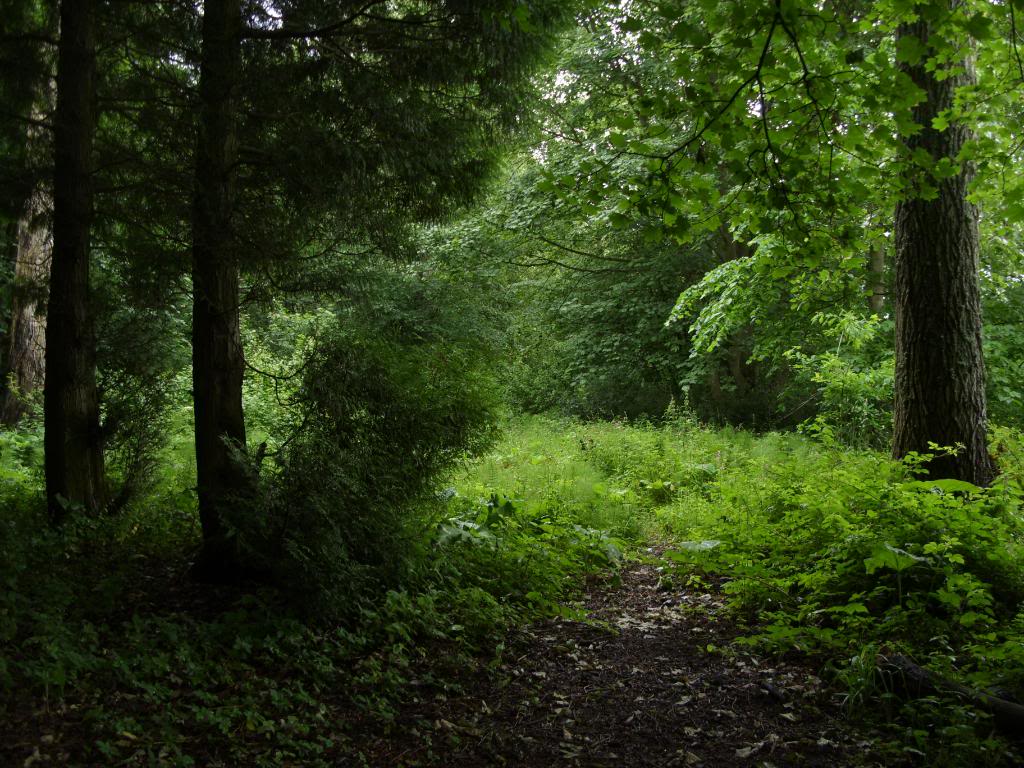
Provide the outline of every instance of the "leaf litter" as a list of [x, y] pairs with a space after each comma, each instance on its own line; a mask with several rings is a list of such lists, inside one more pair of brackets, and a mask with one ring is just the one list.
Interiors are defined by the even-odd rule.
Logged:
[[[466, 668], [459, 692], [420, 698], [401, 707], [386, 728], [367, 728], [350, 744], [369, 765], [418, 766], [658, 766], [785, 768], [789, 766], [877, 766], [893, 764], [874, 751], [872, 735], [844, 719], [836, 691], [830, 690], [805, 659], [767, 659], [732, 644], [741, 631], [727, 614], [725, 600], [714, 585], [665, 591], [654, 558], [626, 564], [616, 579], [592, 579], [582, 600], [586, 620], [555, 618], [516, 631], [506, 640], [503, 661], [497, 669]], [[423, 728], [425, 721], [442, 727]]]

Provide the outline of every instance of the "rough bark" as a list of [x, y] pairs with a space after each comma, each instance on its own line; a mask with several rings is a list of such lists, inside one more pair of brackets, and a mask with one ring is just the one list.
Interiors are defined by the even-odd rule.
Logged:
[[[2, 251], [3, 269], [13, 276], [17, 254], [17, 228], [18, 220], [7, 221], [3, 234], [3, 246]], [[10, 335], [10, 323], [0, 329], [0, 370], [5, 371], [0, 383], [0, 398], [6, 398], [8, 387], [8, 363], [7, 359]]]
[[95, 124], [94, 98], [95, 74], [94, 0], [63, 0], [60, 7], [60, 38], [58, 50], [56, 111], [54, 125], [54, 188], [53, 245], [45, 340], [44, 437], [47, 504], [55, 523], [65, 518], [69, 503], [95, 512], [102, 504], [104, 496], [104, 472], [95, 371], [95, 339], [89, 303], [89, 263], [90, 229], [93, 212], [92, 171], [92, 147]]
[[48, 191], [39, 187], [29, 198], [17, 224], [11, 314], [6, 361], [7, 383], [0, 411], [0, 422], [8, 426], [14, 426], [30, 408], [31, 399], [44, 385], [47, 289], [53, 240], [50, 224], [52, 200]]
[[236, 200], [237, 122], [237, 90], [240, 73], [241, 9], [239, 0], [207, 0], [204, 6], [200, 91], [201, 106], [196, 159], [192, 223], [193, 332], [193, 383], [198, 497], [204, 544], [194, 571], [200, 578], [219, 581], [234, 578], [237, 565], [225, 521], [225, 510], [245, 501], [251, 482], [240, 457], [246, 446], [242, 401], [244, 362], [239, 319], [239, 268], [232, 216]]
[[[977, 212], [966, 196], [973, 173], [968, 163], [954, 177], [926, 182], [938, 188], [931, 200], [914, 189], [896, 207], [895, 226], [896, 248], [894, 298], [896, 326], [896, 357], [893, 455], [900, 459], [910, 452], [929, 452], [931, 443], [943, 446], [963, 445], [956, 456], [937, 456], [927, 467], [932, 478], [956, 478], [984, 486], [992, 481], [994, 469], [986, 447], [986, 412], [979, 276], [979, 240]], [[975, 82], [972, 61], [965, 60], [962, 73], [941, 80], [925, 68], [925, 62], [903, 68], [927, 96], [914, 109], [914, 119], [922, 129], [905, 141], [910, 152], [923, 148], [933, 159], [956, 158], [971, 132], [964, 124], [953, 124], [944, 130], [933, 129], [932, 119], [953, 105], [956, 89]], [[900, 26], [896, 37], [914, 37], [927, 47], [931, 30], [925, 20]]]

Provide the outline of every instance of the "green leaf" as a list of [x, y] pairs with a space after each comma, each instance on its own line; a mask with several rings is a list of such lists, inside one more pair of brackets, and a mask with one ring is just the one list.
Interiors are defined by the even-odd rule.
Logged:
[[910, 65], [915, 65], [921, 62], [921, 61], [927, 53], [927, 47], [921, 40], [913, 36], [906, 36], [899, 39], [896, 46], [896, 61]]
[[992, 37], [992, 20], [981, 13], [976, 13], [967, 20], [965, 24], [965, 28], [972, 37], [979, 41], [986, 40]]
[[531, 11], [529, 6], [525, 4], [521, 4], [516, 7], [512, 14], [512, 16], [518, 27], [524, 32], [534, 32], [538, 29], [531, 17]]
[[914, 148], [911, 158], [913, 163], [919, 167], [926, 169], [931, 168], [934, 163], [934, 160], [931, 154], [925, 149], [921, 147]]
[[789, 277], [796, 269], [794, 266], [786, 265], [773, 267], [770, 273], [770, 277], [775, 280]]
[[719, 540], [702, 540], [698, 541], [687, 541], [679, 542], [678, 547], [687, 551], [705, 551], [713, 549], [721, 545], [723, 543]]
[[937, 479], [935, 480], [917, 480], [904, 483], [904, 487], [912, 489], [930, 491], [937, 489], [946, 493], [978, 493], [982, 491], [981, 488], [968, 482], [955, 479]]
[[1008, 205], [1004, 208], [1004, 214], [1009, 221], [1016, 223], [1024, 222], [1024, 202], [1015, 202]]
[[629, 114], [623, 113], [612, 118], [611, 125], [620, 130], [627, 130], [635, 126], [635, 120], [633, 116]]
[[982, 491], [981, 488], [968, 482], [955, 479], [940, 479], [929, 482], [931, 485], [945, 492], [957, 492], [978, 493]]
[[892, 546], [887, 543], [874, 549], [872, 556], [864, 560], [865, 567], [868, 574], [873, 574], [877, 570], [883, 568], [901, 572], [920, 562], [925, 562], [926, 558], [913, 555], [901, 549]]

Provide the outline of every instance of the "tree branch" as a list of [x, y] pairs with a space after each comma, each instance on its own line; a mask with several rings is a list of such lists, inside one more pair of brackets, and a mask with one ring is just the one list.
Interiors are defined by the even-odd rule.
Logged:
[[283, 27], [279, 29], [259, 29], [248, 27], [242, 33], [242, 39], [282, 40], [311, 39], [318, 39], [338, 34], [340, 30], [356, 21], [359, 17], [366, 16], [368, 11], [375, 6], [383, 4], [386, 0], [370, 0], [355, 12], [333, 23], [318, 28], [301, 30], [289, 29]]

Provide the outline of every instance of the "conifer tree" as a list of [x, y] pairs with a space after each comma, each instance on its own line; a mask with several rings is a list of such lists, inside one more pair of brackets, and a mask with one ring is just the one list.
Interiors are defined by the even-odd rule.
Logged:
[[52, 520], [61, 521], [73, 504], [95, 512], [104, 502], [104, 467], [95, 372], [95, 339], [89, 299], [90, 238], [93, 213], [93, 137], [95, 129], [95, 0], [64, 0], [60, 6], [60, 36], [58, 50], [56, 108], [54, 122], [53, 243], [47, 315], [44, 403], [46, 496]]
[[55, 17], [48, 5], [34, 0], [3, 0], [0, 4], [3, 31], [0, 41], [0, 126], [0, 227], [4, 239], [2, 254], [10, 283], [0, 307], [6, 310], [5, 335], [0, 346], [0, 422], [10, 427], [18, 422], [43, 384], [45, 317], [51, 239], [52, 191], [52, 163], [53, 59], [52, 30], [56, 28]]
[[245, 504], [252, 475], [245, 465], [245, 433], [241, 392], [245, 364], [239, 327], [240, 275], [262, 268], [294, 271], [295, 258], [317, 250], [327, 255], [356, 243], [375, 251], [389, 246], [406, 223], [440, 216], [474, 196], [496, 156], [495, 144], [520, 122], [526, 74], [546, 45], [555, 22], [569, 10], [558, 2], [524, 3], [517, 0], [388, 3], [378, 2], [287, 2], [245, 15], [237, 0], [209, 0], [205, 3], [199, 93], [199, 123], [192, 219], [193, 335], [193, 393], [195, 400], [198, 489], [205, 544], [195, 570], [201, 578], [232, 579], [236, 564], [224, 518], [230, 508]]

